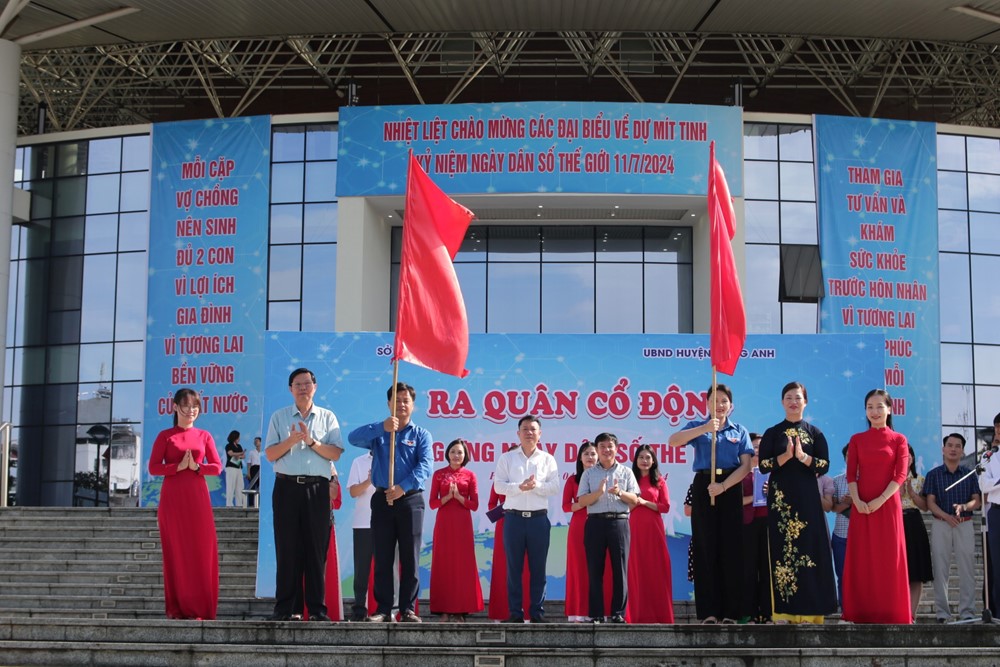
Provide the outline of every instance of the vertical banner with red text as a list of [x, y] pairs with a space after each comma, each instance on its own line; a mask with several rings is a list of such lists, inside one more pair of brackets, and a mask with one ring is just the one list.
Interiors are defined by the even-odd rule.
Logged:
[[[936, 132], [934, 124], [861, 118], [821, 116], [815, 117], [821, 254], [826, 293], [821, 304], [822, 333], [884, 332], [886, 370], [882, 386], [892, 394], [894, 429], [906, 435], [917, 454], [937, 460], [940, 434], [940, 344], [936, 154]], [[857, 396], [858, 410], [863, 408], [863, 396]]]
[[[147, 476], [145, 465], [157, 433], [171, 425], [171, 397], [178, 388], [191, 387], [201, 394], [202, 411], [196, 425], [213, 434], [222, 460], [227, 436], [232, 429], [241, 432], [241, 444], [248, 450], [262, 427], [263, 334], [265, 330], [270, 147], [270, 117], [253, 117], [155, 124], [152, 133], [151, 193], [144, 424], [142, 505], [157, 505], [161, 479]], [[207, 480], [214, 505], [223, 505], [224, 485], [219, 477]]]

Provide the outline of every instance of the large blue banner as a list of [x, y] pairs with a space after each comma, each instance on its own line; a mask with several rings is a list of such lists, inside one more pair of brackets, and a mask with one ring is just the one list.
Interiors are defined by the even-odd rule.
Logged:
[[941, 424], [940, 359], [936, 137], [934, 124], [861, 118], [816, 116], [816, 129], [820, 238], [820, 248], [826, 292], [821, 302], [821, 331], [827, 333], [877, 332], [885, 334], [885, 370], [882, 384], [892, 394], [894, 427], [908, 437], [917, 455], [927, 461], [939, 461]]
[[[146, 351], [142, 504], [158, 504], [161, 478], [148, 476], [145, 465], [157, 433], [171, 424], [172, 396], [181, 387], [193, 387], [201, 394], [202, 412], [196, 426], [212, 432], [223, 462], [226, 438], [231, 430], [241, 431], [242, 446], [248, 450], [261, 427], [263, 372], [263, 335], [266, 319], [266, 294], [270, 145], [270, 117], [155, 124], [152, 133], [152, 184], [150, 218], [148, 304]], [[224, 484], [221, 477], [207, 479], [214, 505], [224, 504]]]
[[[579, 443], [605, 431], [616, 433], [621, 444], [619, 460], [630, 460], [639, 444], [652, 444], [670, 491], [670, 512], [663, 517], [671, 555], [674, 598], [687, 600], [693, 594], [686, 576], [690, 523], [683, 513], [683, 500], [693, 477], [691, 448], [669, 448], [667, 439], [688, 421], [706, 415], [705, 389], [712, 383], [706, 336], [676, 335], [529, 335], [473, 334], [470, 341], [469, 378], [459, 379], [402, 363], [399, 378], [418, 389], [414, 422], [428, 428], [434, 436], [434, 469], [444, 467], [443, 447], [458, 436], [471, 442], [471, 469], [479, 480], [480, 508], [474, 515], [476, 551], [484, 594], [489, 595], [494, 527], [484, 515], [498, 455], [517, 442], [517, 420], [530, 412], [542, 417], [541, 446], [554, 455], [564, 480], [574, 472]], [[841, 449], [853, 433], [866, 429], [862, 399], [868, 390], [881, 385], [883, 369], [882, 335], [750, 336], [736, 377], [724, 379], [734, 389], [734, 420], [759, 433], [782, 420], [781, 387], [792, 379], [808, 386], [810, 401], [806, 414], [829, 438], [833, 470], [843, 471]], [[351, 517], [355, 502], [345, 490], [352, 461], [367, 451], [347, 445], [347, 433], [361, 425], [383, 420], [388, 414], [386, 391], [392, 383], [392, 333], [319, 334], [273, 332], [266, 343], [265, 417], [293, 401], [287, 387], [288, 372], [300, 366], [311, 368], [317, 377], [316, 403], [337, 413], [347, 449], [337, 465], [344, 505], [335, 515], [343, 588], [350, 591], [353, 578]], [[273, 466], [263, 463], [257, 594], [273, 596], [275, 577], [272, 510]], [[548, 562], [548, 598], [563, 599], [565, 587], [566, 537], [570, 515], [562, 511], [561, 494], [549, 502], [553, 530]], [[426, 511], [420, 571], [422, 596], [428, 593], [435, 512]]]
[[339, 197], [404, 194], [408, 155], [411, 150], [427, 173], [449, 194], [542, 192], [705, 195], [710, 141], [716, 141], [717, 157], [725, 169], [732, 195], [742, 196], [742, 108], [688, 105], [562, 102], [531, 102], [496, 104], [342, 107], [340, 115], [340, 139], [337, 193]]

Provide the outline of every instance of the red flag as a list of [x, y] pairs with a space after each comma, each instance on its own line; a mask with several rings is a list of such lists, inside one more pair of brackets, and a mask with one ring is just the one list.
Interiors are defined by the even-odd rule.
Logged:
[[746, 319], [743, 299], [731, 244], [736, 230], [736, 219], [731, 197], [722, 167], [715, 159], [714, 140], [710, 145], [710, 164], [708, 180], [708, 209], [710, 229], [711, 311], [711, 360], [714, 367], [720, 372], [733, 375], [746, 340]]
[[458, 280], [452, 263], [474, 214], [451, 199], [432, 182], [411, 153], [407, 180], [394, 352], [394, 360], [402, 360], [444, 373], [460, 377], [468, 375], [465, 365], [468, 353], [468, 324], [465, 306]]

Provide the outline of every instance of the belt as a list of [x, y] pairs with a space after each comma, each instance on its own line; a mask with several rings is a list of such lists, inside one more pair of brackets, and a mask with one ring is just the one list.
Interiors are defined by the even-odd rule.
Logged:
[[588, 518], [594, 518], [614, 520], [624, 519], [628, 519], [629, 513], [602, 512], [604, 513], [594, 513], [588, 514]]
[[[966, 521], [970, 521], [975, 517], [969, 516], [964, 516], [962, 517], [958, 517], [958, 518], [959, 523], [968, 522]], [[939, 518], [940, 517], [935, 516], [934, 518], [941, 521], [945, 521], [944, 520]]]
[[523, 518], [531, 518], [541, 516], [545, 516], [547, 513], [547, 509], [544, 509], [532, 511], [527, 511], [513, 510], [507, 509], [505, 511], [505, 515], [512, 515], [519, 516]]
[[[735, 468], [726, 469], [716, 468], [715, 472], [717, 476], [727, 476], [732, 473], [737, 469]], [[710, 475], [711, 471], [709, 470], [705, 470], [703, 471], [696, 471], [696, 474], [706, 475]]]
[[[422, 492], [422, 489], [415, 489], [404, 493], [403, 497], [408, 497]], [[376, 491], [384, 493], [388, 489], [383, 487], [375, 487]]]
[[306, 475], [291, 475], [275, 472], [276, 478], [290, 481], [302, 485], [307, 484], [326, 483], [330, 483], [330, 478], [322, 476]]

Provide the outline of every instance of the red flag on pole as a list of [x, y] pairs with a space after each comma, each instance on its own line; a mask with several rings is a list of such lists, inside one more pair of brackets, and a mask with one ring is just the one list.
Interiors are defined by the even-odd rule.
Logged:
[[715, 157], [715, 141], [710, 143], [710, 164], [708, 180], [708, 210], [710, 227], [711, 313], [711, 364], [720, 372], [733, 375], [746, 340], [746, 319], [743, 299], [731, 244], [736, 230], [735, 212], [723, 169]]
[[403, 242], [399, 280], [397, 316], [394, 349], [394, 361], [402, 360], [447, 374], [462, 377], [468, 375], [465, 365], [468, 353], [468, 324], [464, 301], [452, 261], [458, 250], [474, 214], [451, 199], [433, 183], [411, 153], [409, 163], [403, 227]]

